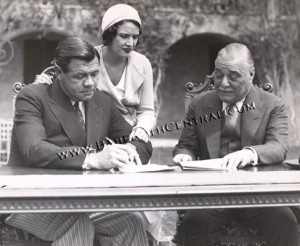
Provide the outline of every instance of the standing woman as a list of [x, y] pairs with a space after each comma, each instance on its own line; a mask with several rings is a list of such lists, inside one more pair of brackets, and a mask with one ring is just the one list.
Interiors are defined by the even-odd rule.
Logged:
[[138, 12], [131, 6], [124, 4], [118, 4], [109, 8], [103, 16], [101, 31], [102, 31], [103, 45], [95, 47], [100, 55], [100, 73], [98, 86], [99, 90], [105, 91], [111, 95], [115, 100], [119, 109], [129, 123], [134, 126], [133, 130], [130, 136], [131, 139], [136, 137], [147, 142], [150, 135], [150, 130], [155, 127], [156, 121], [154, 110], [153, 85], [153, 76], [151, 64], [147, 58], [134, 50], [138, 43], [139, 38], [142, 32], [142, 24]]
[[[100, 56], [100, 68], [98, 89], [106, 92], [112, 96], [116, 102], [119, 109], [126, 121], [130, 123], [133, 127], [132, 133], [130, 135], [130, 139], [138, 138], [143, 141], [147, 142], [150, 135], [150, 130], [154, 128], [156, 124], [156, 117], [154, 112], [153, 79], [152, 67], [148, 59], [143, 55], [134, 50], [138, 43], [139, 38], [142, 32], [142, 27], [141, 20], [137, 11], [132, 7], [126, 4], [118, 4], [109, 8], [103, 16], [101, 29], [103, 41], [103, 45], [95, 47]], [[37, 75], [34, 83], [45, 83], [50, 84], [52, 81], [47, 74], [42, 73], [41, 75]]]
[[[124, 4], [118, 4], [109, 8], [103, 16], [101, 30], [102, 31], [103, 45], [95, 47], [100, 56], [100, 67], [98, 89], [109, 93], [115, 100], [119, 109], [127, 121], [134, 126], [129, 139], [138, 138], [147, 142], [150, 135], [150, 130], [154, 128], [156, 123], [156, 119], [154, 111], [153, 82], [153, 76], [151, 64], [147, 58], [134, 50], [138, 43], [142, 30], [141, 20], [137, 11], [131, 6]], [[143, 217], [148, 232], [158, 241], [162, 223], [162, 218], [165, 212], [149, 212], [147, 211], [139, 214]]]

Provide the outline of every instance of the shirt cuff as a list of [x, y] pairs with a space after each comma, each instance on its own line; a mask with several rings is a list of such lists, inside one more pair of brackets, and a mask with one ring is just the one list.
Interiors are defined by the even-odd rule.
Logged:
[[140, 128], [144, 130], [148, 136], [149, 138], [150, 134], [150, 131], [141, 126], [137, 126], [133, 127], [133, 130], [138, 129], [136, 128]]
[[256, 166], [258, 163], [258, 155], [255, 149], [251, 147], [246, 147], [242, 149], [247, 149], [252, 151], [253, 155], [251, 157], [252, 161], [251, 164], [252, 166]]
[[92, 153], [96, 153], [96, 150], [94, 149], [90, 149], [87, 154], [86, 156], [83, 164], [82, 167], [83, 170], [89, 170], [92, 169], [88, 166], [89, 160], [89, 154]]
[[136, 146], [133, 144], [128, 142], [128, 143], [125, 144], [129, 146], [130, 146], [136, 150], [137, 150]]

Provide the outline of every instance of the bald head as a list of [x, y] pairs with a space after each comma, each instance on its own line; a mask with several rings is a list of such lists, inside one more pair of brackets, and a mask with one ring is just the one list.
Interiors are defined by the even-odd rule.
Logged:
[[218, 52], [218, 55], [215, 64], [225, 64], [230, 63], [234, 64], [241, 63], [245, 63], [244, 62], [248, 64], [250, 70], [254, 68], [254, 62], [253, 57], [248, 47], [240, 43], [231, 43], [226, 46]]

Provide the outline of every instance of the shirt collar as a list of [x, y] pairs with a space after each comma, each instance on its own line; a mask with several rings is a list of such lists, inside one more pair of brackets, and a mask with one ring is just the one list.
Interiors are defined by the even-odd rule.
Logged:
[[[76, 101], [70, 99], [72, 106], [74, 106], [76, 102]], [[79, 103], [79, 107], [80, 109], [83, 105], [82, 101], [77, 102]]]
[[[234, 104], [237, 106], [238, 110], [241, 110], [242, 107], [246, 97], [244, 97], [244, 98]], [[222, 102], [222, 110], [225, 110], [226, 106], [227, 108], [228, 103], [224, 102]]]

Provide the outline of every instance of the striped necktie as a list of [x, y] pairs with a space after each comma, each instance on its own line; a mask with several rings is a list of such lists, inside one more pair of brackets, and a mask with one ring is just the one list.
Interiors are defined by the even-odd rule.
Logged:
[[74, 108], [75, 112], [76, 112], [76, 116], [78, 117], [80, 124], [84, 131], [85, 131], [85, 124], [82, 112], [79, 107], [79, 102], [75, 102], [74, 106], [73, 104]]

